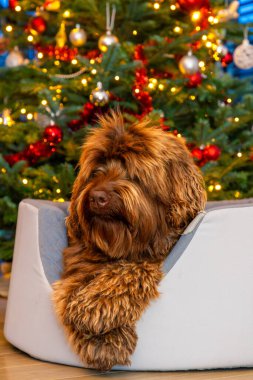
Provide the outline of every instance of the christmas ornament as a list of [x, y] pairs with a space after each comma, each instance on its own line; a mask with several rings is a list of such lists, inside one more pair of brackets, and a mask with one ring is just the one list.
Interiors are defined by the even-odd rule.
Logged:
[[14, 47], [14, 48], [8, 55], [5, 62], [6, 66], [10, 68], [16, 67], [24, 64], [24, 58], [20, 51], [19, 51], [18, 47]]
[[90, 96], [90, 100], [94, 105], [99, 106], [103, 106], [109, 102], [109, 92], [104, 90], [103, 87], [102, 82], [98, 82], [97, 85], [97, 86], [92, 92]]
[[251, 45], [248, 39], [248, 28], [246, 27], [244, 31], [244, 38], [242, 44], [240, 45], [234, 50], [233, 59], [236, 66], [241, 69], [248, 69], [253, 68], [253, 45]]
[[60, 25], [59, 31], [57, 33], [55, 37], [56, 42], [56, 46], [60, 48], [63, 48], [65, 46], [67, 39], [66, 31], [65, 27], [65, 23], [63, 20]]
[[209, 0], [178, 0], [177, 2], [181, 10], [189, 12], [190, 11], [194, 10], [198, 10], [203, 7], [205, 8], [209, 8], [210, 7]]
[[81, 128], [83, 123], [81, 119], [74, 119], [68, 122], [68, 126], [72, 131], [76, 131], [80, 129]]
[[119, 42], [118, 38], [114, 35], [112, 33], [114, 26], [116, 12], [116, 8], [113, 4], [112, 9], [112, 13], [110, 16], [110, 4], [106, 2], [106, 33], [102, 35], [99, 39], [98, 44], [99, 49], [103, 52], [106, 52], [108, 49], [108, 47], [116, 44]]
[[214, 145], [209, 145], [205, 147], [203, 153], [204, 158], [208, 159], [206, 160], [214, 161], [218, 160], [221, 154], [221, 150], [218, 146]]
[[23, 156], [25, 160], [27, 160], [30, 164], [34, 164], [35, 163], [41, 158], [48, 158], [56, 151], [55, 147], [51, 147], [50, 145], [46, 143], [41, 141], [38, 141], [34, 143], [29, 145], [23, 152]]
[[223, 57], [228, 53], [228, 49], [219, 39], [218, 43], [217, 48], [216, 50], [218, 54], [222, 57]]
[[191, 153], [193, 157], [199, 161], [201, 161], [203, 158], [203, 149], [199, 148], [200, 147], [196, 147], [192, 149]]
[[44, 33], [46, 29], [46, 22], [43, 17], [39, 16], [36, 16], [31, 20], [30, 27], [32, 30], [40, 34]]
[[13, 121], [10, 114], [10, 110], [6, 109], [4, 109], [2, 113], [1, 120], [2, 118], [2, 124], [6, 126], [11, 126], [13, 123]]
[[49, 145], [54, 145], [62, 141], [63, 135], [62, 129], [58, 126], [55, 124], [54, 124], [46, 127], [43, 134], [43, 141], [49, 143]]
[[78, 47], [82, 46], [86, 43], [87, 37], [87, 35], [85, 31], [81, 28], [79, 24], [76, 24], [75, 28], [71, 30], [69, 37], [70, 41], [74, 46]]
[[233, 56], [230, 52], [226, 52], [228, 53], [223, 57], [222, 56], [221, 61], [222, 67], [227, 67], [227, 65], [233, 62]]
[[218, 14], [217, 16], [220, 22], [226, 22], [233, 19], [237, 19], [239, 15], [238, 12], [239, 5], [239, 1], [232, 1], [226, 9], [219, 10]]
[[9, 0], [9, 5], [10, 9], [13, 9], [11, 10], [15, 9], [16, 5], [17, 7], [17, 0]]
[[202, 77], [201, 73], [197, 72], [198, 73], [192, 74], [189, 78], [187, 86], [190, 88], [194, 88], [201, 84], [202, 82]]
[[46, 0], [43, 6], [45, 10], [49, 11], [53, 11], [55, 12], [59, 11], [60, 7], [61, 4], [59, 0]]
[[52, 46], [54, 45], [41, 46], [37, 44], [36, 47], [37, 51], [43, 53], [43, 55], [52, 58], [52, 57], [58, 60], [70, 62], [73, 59], [77, 57], [78, 51], [76, 48], [72, 49], [67, 46], [61, 47], [63, 48]]
[[179, 68], [181, 72], [182, 73], [186, 75], [191, 75], [197, 73], [199, 69], [199, 62], [196, 56], [193, 55], [191, 51], [189, 51], [186, 55], [181, 58], [179, 62]]

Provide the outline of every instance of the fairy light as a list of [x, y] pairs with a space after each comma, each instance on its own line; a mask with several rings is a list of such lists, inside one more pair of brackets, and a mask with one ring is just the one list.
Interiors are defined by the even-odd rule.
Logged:
[[212, 47], [212, 43], [209, 41], [207, 41], [205, 45], [207, 48], [211, 48]]
[[4, 118], [0, 117], [0, 124], [3, 124], [3, 119]]
[[220, 191], [222, 188], [223, 187], [219, 184], [217, 184], [216, 183], [215, 188], [216, 191]]
[[44, 56], [42, 52], [39, 52], [37, 55], [38, 59], [42, 59], [43, 57]]
[[63, 91], [59, 88], [57, 88], [56, 91], [57, 94], [59, 94]]
[[192, 13], [191, 20], [194, 22], [196, 22], [200, 20], [201, 16], [201, 12], [200, 11], [196, 11]]
[[54, 65], [57, 66], [61, 65], [60, 64], [60, 62], [61, 61], [58, 60], [54, 61]]
[[207, 35], [203, 35], [202, 38], [203, 41], [206, 41], [207, 39]]
[[37, 191], [41, 194], [41, 192], [42, 194], [44, 190], [41, 188]]
[[235, 122], [239, 122], [240, 118], [239, 120], [239, 117], [235, 117], [234, 120]]
[[136, 36], [138, 34], [137, 30], [133, 30], [132, 34]]
[[140, 88], [139, 90], [138, 88], [133, 91], [138, 94], [140, 92]]
[[97, 72], [97, 70], [96, 69], [92, 69], [91, 72], [94, 76]]
[[33, 114], [32, 113], [28, 113], [27, 115], [27, 119], [30, 120], [34, 119], [33, 118]]
[[163, 84], [159, 84], [158, 87], [160, 91], [163, 91], [164, 89], [164, 85]]
[[34, 40], [34, 37], [31, 35], [28, 35], [27, 39], [30, 43], [31, 42]]
[[201, 68], [205, 67], [205, 62], [203, 61], [199, 61], [199, 67]]
[[179, 132], [177, 135], [178, 138], [181, 138], [182, 136]]
[[208, 19], [209, 23], [213, 23], [214, 21], [214, 17], [213, 16], [209, 16]]
[[177, 7], [175, 4], [172, 4], [170, 7], [171, 10], [174, 11], [178, 8]]
[[169, 90], [173, 93], [177, 92], [176, 91], [176, 87], [173, 87]]
[[196, 98], [196, 96], [192, 95], [190, 95], [190, 98], [193, 102]]
[[44, 69], [43, 67], [42, 72], [47, 73], [48, 70], [45, 68]]
[[20, 110], [21, 114], [25, 114], [26, 113], [26, 109], [24, 108], [23, 108]]
[[12, 32], [13, 30], [13, 29], [12, 25], [7, 25], [5, 29], [7, 32]]
[[77, 59], [72, 59], [71, 64], [76, 65], [78, 63]]
[[227, 100], [227, 103], [230, 103], [228, 104], [232, 103], [232, 99], [231, 98], [227, 98], [226, 102]]
[[160, 4], [157, 2], [155, 2], [153, 6], [155, 10], [159, 10], [160, 8]]
[[241, 158], [243, 154], [241, 153], [243, 152], [238, 152], [237, 155], [237, 157]]
[[182, 33], [182, 28], [178, 26], [177, 26], [175, 27], [174, 27], [173, 31], [176, 33]]
[[213, 185], [209, 185], [208, 187], [208, 191], [211, 192], [214, 190], [214, 186]]
[[240, 192], [238, 191], [237, 190], [234, 194], [235, 198], [239, 198], [240, 196]]
[[15, 7], [15, 11], [18, 12], [20, 12], [22, 9], [20, 5], [16, 5]]
[[25, 178], [23, 179], [22, 180], [23, 184], [26, 185], [28, 184], [28, 180]]
[[201, 27], [200, 26], [196, 26], [195, 30], [198, 31], [202, 30], [201, 29]]
[[43, 99], [41, 102], [42, 105], [45, 106], [48, 104], [46, 99]]
[[83, 78], [81, 81], [81, 83], [85, 86], [87, 86], [87, 79]]
[[68, 18], [69, 18], [71, 14], [70, 11], [71, 10], [65, 10], [63, 14], [63, 17]]
[[59, 193], [57, 194], [61, 193], [61, 189], [59, 188], [57, 188], [56, 191], [56, 193]]
[[219, 23], [219, 19], [216, 17], [214, 17], [213, 22], [214, 24], [218, 24]]
[[90, 64], [93, 64], [91, 65], [95, 64], [95, 60], [93, 59], [91, 59], [90, 62]]
[[117, 81], [119, 81], [120, 78], [117, 74], [114, 79]]
[[7, 171], [5, 168], [1, 168], [1, 171], [4, 175]]

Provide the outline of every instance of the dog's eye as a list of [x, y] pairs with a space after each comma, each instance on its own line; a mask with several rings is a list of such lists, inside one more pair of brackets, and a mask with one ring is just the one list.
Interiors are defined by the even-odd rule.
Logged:
[[104, 171], [103, 170], [99, 168], [100, 169], [93, 170], [90, 175], [89, 178], [89, 179], [93, 179], [95, 177], [99, 174], [104, 173]]

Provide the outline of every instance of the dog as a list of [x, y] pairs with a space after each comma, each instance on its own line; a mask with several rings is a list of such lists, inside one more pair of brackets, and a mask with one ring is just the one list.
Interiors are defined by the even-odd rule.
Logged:
[[125, 128], [123, 116], [118, 112], [112, 112], [106, 116], [100, 118], [100, 128], [95, 128], [85, 142], [80, 160], [80, 170], [74, 184], [70, 207], [70, 213], [66, 221], [69, 243], [63, 254], [64, 268], [61, 279], [54, 284], [53, 299], [56, 313], [65, 330], [67, 336], [72, 347], [86, 367], [102, 370], [109, 370], [116, 365], [130, 365], [130, 357], [133, 353], [137, 344], [136, 323], [151, 301], [159, 296], [158, 285], [162, 278], [162, 263], [186, 227], [200, 210], [204, 209], [206, 198], [202, 176], [195, 164], [183, 140], [150, 125], [147, 119]]

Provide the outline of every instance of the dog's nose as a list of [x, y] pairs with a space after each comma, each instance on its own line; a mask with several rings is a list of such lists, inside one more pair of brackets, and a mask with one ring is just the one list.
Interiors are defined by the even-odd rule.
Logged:
[[91, 203], [95, 203], [98, 207], [103, 207], [108, 204], [109, 198], [106, 192], [101, 190], [92, 190], [90, 193], [89, 200]]

